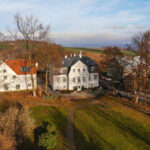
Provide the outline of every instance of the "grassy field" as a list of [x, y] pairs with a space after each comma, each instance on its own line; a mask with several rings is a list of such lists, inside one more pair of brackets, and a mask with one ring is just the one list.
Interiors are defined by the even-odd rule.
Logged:
[[[90, 52], [98, 54], [103, 54], [104, 53], [104, 49], [100, 48], [101, 49], [98, 49], [94, 48], [96, 49], [92, 48], [87, 48], [73, 47], [64, 47], [66, 51], [75, 52], [79, 53], [81, 50], [85, 51], [86, 52]], [[130, 51], [121, 51], [126, 55], [133, 56], [136, 54]]]
[[[38, 133], [41, 132], [45, 125], [46, 122], [52, 124], [56, 127], [57, 139], [57, 146], [55, 150], [68, 150], [68, 145], [69, 145], [66, 134], [68, 130], [67, 129], [67, 117], [70, 110], [74, 110], [73, 126], [74, 130], [74, 139], [77, 150], [114, 150], [112, 149], [119, 150], [150, 150], [150, 116], [147, 115], [135, 109], [136, 105], [132, 105], [127, 101], [126, 101], [121, 98], [111, 96], [106, 94], [99, 98], [94, 100], [87, 99], [81, 100], [74, 100], [70, 101], [70, 103], [63, 107], [63, 103], [58, 104], [57, 100], [56, 102], [57, 106], [51, 106], [45, 99], [42, 104], [49, 104], [49, 106], [30, 106], [31, 115], [35, 121], [35, 128], [31, 137], [28, 138], [21, 150], [26, 150], [30, 149], [34, 150], [38, 150], [38, 148], [34, 141], [37, 137]], [[2, 111], [7, 103], [2, 106], [0, 102], [0, 111]], [[36, 102], [40, 104], [42, 102], [38, 100]], [[36, 104], [35, 100], [29, 99]], [[15, 99], [11, 100], [14, 101]], [[54, 103], [51, 104], [54, 105]]]
[[75, 142], [76, 144], [77, 150], [114, 150], [112, 149], [119, 150], [149, 150], [150, 148], [150, 117], [134, 109], [117, 102], [111, 97], [105, 97], [101, 99], [101, 104], [99, 104], [93, 105], [76, 110], [75, 114], [74, 123]]
[[[44, 106], [35, 106], [37, 107], [33, 107], [32, 106], [31, 111], [32, 116], [35, 120], [36, 129], [35, 127], [33, 136], [30, 141], [33, 141], [35, 135], [35, 141], [39, 132], [40, 133], [44, 127], [45, 124], [48, 123], [53, 124], [55, 126], [57, 135], [57, 145], [55, 149], [56, 150], [68, 150], [67, 142], [66, 141], [65, 137], [66, 131], [67, 115], [67, 111], [63, 108], [59, 107], [55, 107], [51, 106], [52, 107]], [[34, 142], [31, 144], [27, 142], [22, 150], [32, 149], [33, 150], [37, 150], [37, 147], [33, 145]]]

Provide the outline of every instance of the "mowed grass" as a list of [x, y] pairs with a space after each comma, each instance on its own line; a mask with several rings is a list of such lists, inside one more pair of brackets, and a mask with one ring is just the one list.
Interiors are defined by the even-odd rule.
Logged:
[[115, 101], [114, 102], [115, 98], [111, 97], [105, 97], [100, 100], [100, 104], [93, 105], [76, 110], [74, 120], [74, 132], [75, 142], [77, 149], [78, 150], [133, 150], [150, 150], [150, 117], [145, 114], [138, 111]]
[[44, 124], [49, 123], [54, 125], [56, 129], [57, 137], [57, 145], [55, 149], [56, 150], [68, 150], [67, 145], [66, 139], [65, 138], [66, 132], [67, 116], [67, 110], [63, 108], [59, 107], [37, 106], [31, 108], [31, 113], [33, 117], [35, 120], [36, 129], [34, 131], [38, 133], [43, 127], [44, 129]]

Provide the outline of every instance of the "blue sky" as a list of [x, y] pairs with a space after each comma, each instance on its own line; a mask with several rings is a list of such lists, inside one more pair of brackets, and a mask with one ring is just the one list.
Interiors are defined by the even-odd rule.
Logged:
[[27, 15], [32, 14], [38, 17], [42, 23], [51, 25], [51, 37], [56, 43], [61, 44], [65, 46], [81, 46], [98, 47], [108, 45], [121, 45], [130, 42], [132, 36], [139, 32], [143, 32], [150, 29], [150, 0], [0, 0], [0, 31], [5, 31], [6, 27], [14, 27], [13, 16], [19, 11], [23, 15]]

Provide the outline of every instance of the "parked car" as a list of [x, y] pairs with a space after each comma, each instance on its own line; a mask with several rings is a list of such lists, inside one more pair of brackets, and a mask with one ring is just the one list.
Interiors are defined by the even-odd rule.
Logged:
[[105, 77], [105, 80], [110, 81], [113, 79], [107, 77], [106, 79]]

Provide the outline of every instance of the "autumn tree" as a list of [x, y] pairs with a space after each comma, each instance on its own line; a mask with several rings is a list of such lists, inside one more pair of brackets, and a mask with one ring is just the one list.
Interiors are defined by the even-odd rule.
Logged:
[[34, 82], [33, 71], [34, 66], [35, 68], [35, 54], [36, 46], [39, 41], [43, 41], [48, 39], [49, 38], [49, 34], [50, 26], [45, 26], [41, 23], [40, 23], [38, 19], [32, 15], [23, 17], [18, 13], [17, 13], [14, 18], [15, 18], [15, 22], [17, 27], [18, 32], [22, 35], [20, 35], [23, 40], [25, 40], [25, 44], [28, 55], [28, 59], [30, 62], [30, 70], [32, 83], [33, 91], [33, 95], [35, 98], [36, 94], [36, 90]]
[[44, 42], [40, 42], [38, 46], [38, 49], [36, 51], [36, 59], [39, 63], [39, 67], [43, 69], [44, 69], [45, 73], [45, 94], [46, 94], [49, 92], [47, 91], [48, 87], [48, 77], [49, 73], [48, 75], [50, 68], [51, 70], [50, 65], [50, 64], [55, 63], [53, 62], [57, 61], [57, 66], [56, 66], [54, 67], [58, 67], [58, 65], [61, 63], [58, 61], [62, 60], [60, 59], [63, 54], [63, 52], [61, 48], [62, 47], [58, 45], [53, 43]]
[[150, 75], [150, 31], [147, 31], [143, 33], [140, 33], [134, 36], [133, 38], [133, 42], [135, 45], [136, 46], [139, 57], [140, 57], [138, 66], [137, 67], [134, 71], [135, 75], [136, 84], [137, 84], [136, 92], [136, 96], [135, 103], [138, 103], [139, 95], [141, 90], [144, 94], [143, 97], [144, 103], [146, 100], [146, 95], [149, 89], [150, 89], [150, 85], [149, 83], [150, 77], [149, 79]]
[[103, 62], [104, 67], [105, 66], [107, 72], [107, 76], [108, 74], [110, 78], [111, 77], [113, 85], [113, 94], [115, 95], [116, 93], [115, 82], [120, 80], [121, 78], [122, 80], [123, 72], [123, 68], [124, 66], [123, 59], [122, 59], [124, 56], [120, 49], [117, 47], [108, 47], [104, 50], [105, 58]]

